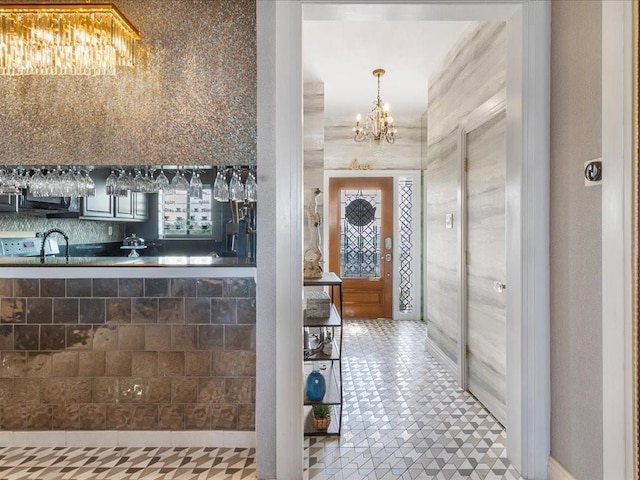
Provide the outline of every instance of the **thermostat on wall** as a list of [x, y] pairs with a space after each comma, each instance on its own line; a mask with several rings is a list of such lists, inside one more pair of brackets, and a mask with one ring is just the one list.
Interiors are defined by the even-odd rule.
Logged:
[[598, 185], [602, 183], [602, 164], [601, 157], [597, 159], [589, 160], [584, 163], [585, 186], [591, 186]]

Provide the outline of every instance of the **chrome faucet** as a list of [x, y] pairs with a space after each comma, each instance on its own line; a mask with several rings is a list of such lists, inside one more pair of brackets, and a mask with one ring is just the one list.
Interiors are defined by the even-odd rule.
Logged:
[[40, 254], [40, 263], [45, 263], [45, 249], [46, 241], [49, 236], [54, 233], [59, 233], [64, 239], [66, 243], [66, 261], [68, 264], [69, 258], [69, 239], [67, 235], [62, 230], [55, 228], [49, 230], [44, 234]]

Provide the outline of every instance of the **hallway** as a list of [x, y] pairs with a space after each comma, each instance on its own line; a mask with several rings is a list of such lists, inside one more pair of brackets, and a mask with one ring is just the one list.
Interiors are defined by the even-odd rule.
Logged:
[[504, 429], [472, 396], [460, 390], [447, 372], [425, 351], [426, 325], [420, 321], [377, 320], [346, 320], [344, 341], [344, 370], [345, 408], [341, 437], [316, 437], [305, 439], [305, 464], [310, 466], [305, 478], [317, 480], [386, 479], [416, 480], [421, 479], [521, 479], [506, 458]]
[[[305, 439], [305, 480], [390, 479], [412, 480], [425, 479], [521, 479], [506, 459], [504, 430], [473, 397], [459, 390], [451, 378], [424, 350], [426, 325], [420, 321], [346, 320], [344, 341], [345, 410], [341, 437], [314, 437]], [[208, 479], [255, 479], [254, 449], [221, 448], [87, 448], [0, 448], [0, 478], [4, 480], [33, 479], [46, 480], [75, 479], [143, 479], [183, 480]]]

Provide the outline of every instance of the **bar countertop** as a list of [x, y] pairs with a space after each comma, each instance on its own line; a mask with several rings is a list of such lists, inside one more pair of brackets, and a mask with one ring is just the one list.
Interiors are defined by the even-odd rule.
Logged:
[[47, 257], [42, 264], [39, 257], [0, 257], [0, 266], [5, 267], [59, 267], [63, 266], [82, 267], [207, 267], [256, 267], [255, 260], [251, 259], [232, 257], [188, 256], [178, 256], [142, 257], [71, 257], [67, 260], [63, 257]]

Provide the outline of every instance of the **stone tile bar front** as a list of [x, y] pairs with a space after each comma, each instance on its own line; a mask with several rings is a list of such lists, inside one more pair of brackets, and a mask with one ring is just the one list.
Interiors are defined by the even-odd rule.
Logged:
[[14, 443], [10, 432], [32, 433], [57, 432], [194, 432], [246, 432], [249, 439], [254, 430], [256, 338], [255, 268], [147, 268], [97, 267], [90, 269], [58, 266], [54, 268], [3, 269], [0, 280], [0, 445]]

